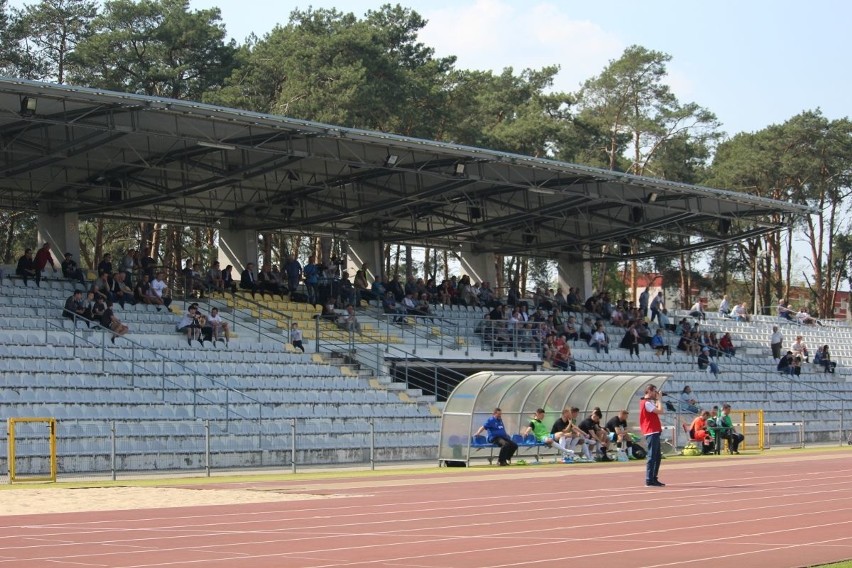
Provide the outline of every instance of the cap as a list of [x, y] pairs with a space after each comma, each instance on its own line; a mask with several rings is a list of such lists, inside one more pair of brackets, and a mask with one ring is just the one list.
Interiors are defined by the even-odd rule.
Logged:
[[709, 348], [706, 346], [702, 348], [702, 351], [706, 351], [709, 352]]
[[66, 258], [69, 257], [73, 256], [72, 253], [68, 252], [67, 251], [64, 255]]

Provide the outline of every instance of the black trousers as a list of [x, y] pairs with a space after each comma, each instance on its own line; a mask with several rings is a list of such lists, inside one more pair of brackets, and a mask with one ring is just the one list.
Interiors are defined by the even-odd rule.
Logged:
[[518, 445], [509, 438], [501, 437], [492, 438], [492, 442], [501, 447], [497, 461], [501, 464], [506, 464], [513, 456], [518, 449]]

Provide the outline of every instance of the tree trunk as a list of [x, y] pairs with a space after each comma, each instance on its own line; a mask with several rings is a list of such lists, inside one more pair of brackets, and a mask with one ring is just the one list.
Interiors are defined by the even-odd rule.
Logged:
[[432, 263], [430, 255], [431, 255], [431, 247], [426, 247], [424, 251], [424, 263], [423, 272], [424, 278], [427, 282], [430, 278]]
[[406, 277], [406, 281], [410, 277], [414, 275], [413, 264], [413, 253], [411, 245], [406, 245], [405, 248]]
[[5, 264], [11, 264], [14, 260], [13, 247], [17, 223], [18, 219], [16, 213], [8, 213], [8, 222], [5, 240], [5, 248], [3, 256]]
[[104, 223], [102, 217], [96, 220], [96, 233], [94, 247], [94, 252], [93, 267], [98, 265], [102, 261], [103, 255], [103, 241]]

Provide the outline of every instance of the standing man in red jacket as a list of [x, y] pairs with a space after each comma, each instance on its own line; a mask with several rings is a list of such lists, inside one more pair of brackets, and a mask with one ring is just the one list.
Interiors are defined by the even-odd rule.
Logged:
[[662, 427], [659, 416], [665, 412], [662, 401], [662, 393], [658, 391], [655, 385], [646, 385], [644, 395], [640, 402], [640, 414], [639, 418], [641, 431], [645, 437], [647, 448], [646, 477], [645, 485], [651, 487], [663, 487], [666, 485], [658, 480], [658, 474], [661, 462], [661, 447], [660, 442]]

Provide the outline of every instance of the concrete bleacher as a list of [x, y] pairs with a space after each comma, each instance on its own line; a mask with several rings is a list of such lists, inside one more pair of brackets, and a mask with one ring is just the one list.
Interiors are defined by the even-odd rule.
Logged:
[[[365, 461], [373, 436], [377, 460], [433, 459], [436, 452], [440, 413], [429, 397], [390, 380], [325, 357], [286, 350], [282, 335], [255, 337], [249, 314], [234, 319], [236, 336], [228, 346], [191, 346], [174, 330], [178, 315], [146, 305], [114, 307], [117, 316], [131, 327], [131, 334], [112, 345], [102, 330], [74, 330], [72, 321], [61, 317], [62, 306], [75, 287], [71, 281], [52, 279], [24, 287], [19, 279], [3, 279], [0, 297], [0, 381], [4, 394], [0, 403], [0, 417], [53, 417], [60, 420], [58, 453], [65, 472], [108, 471], [113, 467], [138, 470], [198, 467], [203, 462], [206, 440], [203, 425], [206, 420], [214, 468], [291, 464], [294, 426], [297, 464]], [[111, 464], [111, 435], [116, 440], [118, 464]], [[6, 460], [6, 443], [2, 444], [0, 459]]]

